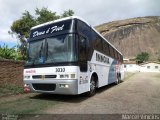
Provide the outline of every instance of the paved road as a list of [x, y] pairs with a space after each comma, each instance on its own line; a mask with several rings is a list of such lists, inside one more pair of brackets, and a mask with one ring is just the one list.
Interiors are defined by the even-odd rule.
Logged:
[[127, 80], [126, 80], [118, 85], [111, 85], [102, 88], [97, 91], [98, 93], [94, 96], [90, 98], [87, 98], [83, 96], [70, 96], [56, 97], [57, 101], [61, 102], [61, 103], [48, 109], [44, 111], [43, 112], [51, 114], [113, 114], [120, 113], [118, 114], [125, 113], [136, 113], [140, 114], [149, 113], [160, 113], [160, 74], [156, 73], [138, 73], [133, 76]]

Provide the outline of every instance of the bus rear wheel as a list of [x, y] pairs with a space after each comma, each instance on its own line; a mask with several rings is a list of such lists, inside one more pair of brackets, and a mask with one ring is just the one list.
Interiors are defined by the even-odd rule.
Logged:
[[119, 73], [118, 78], [119, 83], [121, 83], [121, 73]]
[[91, 91], [87, 92], [87, 96], [91, 97], [92, 96], [96, 94], [96, 81], [94, 77], [91, 77], [90, 84], [90, 90]]
[[121, 81], [121, 74], [119, 73], [117, 73], [117, 78], [115, 84], [118, 85]]

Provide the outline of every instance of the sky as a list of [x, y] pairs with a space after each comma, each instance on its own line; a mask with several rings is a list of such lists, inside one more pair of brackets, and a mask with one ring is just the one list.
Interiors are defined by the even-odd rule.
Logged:
[[74, 11], [75, 13], [74, 15], [82, 17], [84, 19], [93, 26], [94, 26], [108, 22], [125, 19], [137, 17], [152, 16], [160, 16], [160, 0], [0, 0], [0, 45], [6, 44], [10, 47], [14, 46], [19, 42], [16, 38], [15, 36], [8, 35], [8, 31], [10, 31], [10, 27], [14, 21], [20, 18], [25, 10], [29, 11], [30, 13], [34, 15], [36, 7], [37, 8], [47, 7], [50, 10], [57, 13], [57, 14], [61, 14], [66, 10], [70, 9]]

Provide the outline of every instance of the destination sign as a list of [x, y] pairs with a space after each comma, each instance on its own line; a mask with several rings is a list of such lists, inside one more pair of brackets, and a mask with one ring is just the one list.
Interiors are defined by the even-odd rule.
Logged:
[[36, 28], [32, 30], [31, 29], [30, 38], [40, 37], [39, 36], [51, 34], [62, 31], [69, 30], [71, 26], [71, 20], [66, 20], [68, 21], [65, 21], [54, 23], [47, 25]]

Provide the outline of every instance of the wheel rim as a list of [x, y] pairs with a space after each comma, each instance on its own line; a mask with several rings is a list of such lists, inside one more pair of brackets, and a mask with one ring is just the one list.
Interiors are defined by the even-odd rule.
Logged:
[[117, 77], [116, 84], [120, 83], [119, 82], [118, 78]]
[[94, 93], [95, 91], [95, 86], [96, 88], [95, 83], [95, 82], [96, 81], [92, 80], [91, 79], [90, 88], [91, 93]]

